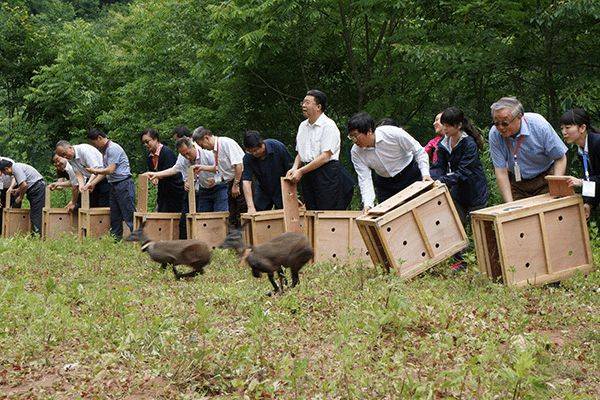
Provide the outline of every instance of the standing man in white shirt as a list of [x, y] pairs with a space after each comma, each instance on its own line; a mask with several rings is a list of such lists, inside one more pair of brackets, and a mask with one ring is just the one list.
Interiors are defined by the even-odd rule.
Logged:
[[[3, 208], [7, 205], [5, 204], [6, 196], [6, 192], [13, 187], [15, 183], [14, 178], [10, 175], [0, 173], [0, 228], [2, 225]], [[13, 163], [15, 161], [9, 158], [0, 156], [0, 161], [5, 160], [9, 161]], [[11, 202], [14, 204], [14, 201]], [[13, 199], [11, 196], [11, 200]]]
[[428, 155], [417, 141], [403, 129], [395, 126], [386, 125], [375, 128], [373, 119], [367, 112], [361, 112], [352, 116], [348, 122], [348, 137], [354, 144], [351, 150], [351, 158], [358, 176], [364, 211], [374, 206], [375, 197], [380, 203], [417, 181], [423, 180], [425, 181], [432, 180], [430, 176]]
[[89, 144], [82, 144], [72, 145], [66, 140], [57, 141], [55, 154], [66, 159], [73, 169], [77, 178], [79, 186], [79, 193], [90, 189], [90, 207], [109, 207], [110, 197], [110, 186], [105, 176], [92, 174], [87, 171], [86, 168], [103, 168], [103, 157], [99, 150]]
[[334, 121], [325, 115], [327, 103], [326, 95], [318, 90], [309, 90], [301, 104], [303, 115], [307, 118], [299, 126], [296, 138], [296, 149], [297, 153], [292, 168], [286, 173], [286, 178], [294, 182], [300, 182], [300, 187], [304, 201], [308, 210], [346, 210], [353, 196], [354, 183], [349, 174], [339, 161], [341, 142], [340, 132]]
[[230, 215], [229, 220], [230, 224], [236, 227], [241, 227], [240, 214], [247, 212], [247, 205], [242, 191], [241, 180], [243, 169], [243, 158], [245, 153], [236, 141], [230, 138], [223, 136], [216, 137], [209, 129], [202, 127], [195, 129], [192, 135], [192, 139], [202, 148], [206, 150], [212, 150], [215, 157], [215, 161], [214, 165], [198, 165], [194, 167], [196, 172], [202, 171], [215, 172], [215, 185], [226, 181], [228, 188], [228, 207]]

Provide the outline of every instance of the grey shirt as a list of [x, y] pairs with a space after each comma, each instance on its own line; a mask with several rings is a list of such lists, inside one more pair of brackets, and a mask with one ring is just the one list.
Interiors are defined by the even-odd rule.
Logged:
[[82, 174], [85, 179], [89, 178], [91, 174], [85, 170], [86, 167], [93, 168], [103, 168], [103, 158], [101, 153], [94, 147], [88, 144], [79, 144], [73, 146], [75, 153], [73, 160], [68, 160], [69, 165], [73, 167], [74, 172], [78, 172]]
[[[7, 189], [9, 188], [12, 182], [13, 177], [10, 175], [5, 174], [1, 174], [0, 177], [0, 190]], [[14, 161], [12, 159], [5, 157], [0, 157], [0, 160], [6, 160], [12, 162], [14, 165]]]
[[107, 181], [110, 183], [118, 182], [128, 178], [132, 175], [131, 174], [128, 157], [122, 147], [115, 142], [109, 141], [104, 151], [103, 158], [103, 163], [104, 169], [112, 164], [116, 165], [115, 171], [111, 174], [107, 175]]
[[15, 180], [17, 185], [19, 185], [25, 181], [29, 188], [38, 181], [43, 180], [43, 176], [33, 167], [27, 164], [21, 163], [13, 163], [12, 169]]

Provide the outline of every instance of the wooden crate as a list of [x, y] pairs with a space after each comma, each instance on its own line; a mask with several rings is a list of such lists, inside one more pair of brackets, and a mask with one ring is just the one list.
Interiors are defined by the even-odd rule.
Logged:
[[138, 229], [144, 220], [146, 222], [144, 230], [145, 234], [152, 240], [156, 241], [161, 240], [175, 240], [179, 239], [179, 231], [180, 213], [154, 212], [148, 212], [148, 177], [144, 175], [138, 175], [137, 202], [137, 210], [134, 214], [134, 229]]
[[12, 208], [11, 205], [11, 196], [7, 190], [5, 206], [3, 209], [2, 236], [6, 238], [19, 234], [27, 234], [31, 232], [31, 224], [29, 215], [30, 209]]
[[110, 207], [104, 207], [90, 208], [89, 191], [84, 191], [80, 193], [81, 199], [81, 206], [78, 211], [78, 236], [80, 239], [88, 237], [91, 238], [97, 238], [110, 233]]
[[467, 247], [468, 239], [446, 186], [438, 182], [415, 182], [407, 188], [372, 209], [365, 215], [357, 218], [358, 227], [374, 264], [380, 264], [387, 270], [393, 270], [403, 278], [410, 279]]
[[362, 239], [356, 223], [356, 218], [364, 214], [360, 211], [309, 211], [308, 214], [313, 233], [312, 243], [314, 251], [314, 262], [326, 261], [343, 262], [352, 262], [360, 259], [365, 260], [369, 260], [369, 253], [365, 244]]
[[[254, 246], [262, 244], [286, 232], [284, 218], [284, 210], [274, 210], [262, 211], [251, 214], [245, 213], [241, 215], [242, 223], [244, 230], [243, 234], [245, 246]], [[312, 227], [311, 220], [306, 216], [306, 212], [303, 209], [300, 213], [299, 221], [301, 230], [305, 233], [312, 244]]]
[[65, 207], [59, 208], [51, 208], [51, 197], [52, 191], [46, 185], [45, 205], [43, 209], [42, 222], [42, 239], [55, 238], [65, 233], [76, 234], [78, 227], [78, 217], [77, 212], [68, 212]]
[[194, 185], [194, 176], [193, 167], [189, 168], [187, 180], [189, 188], [188, 194], [189, 208], [190, 212], [186, 216], [187, 224], [187, 237], [190, 239], [197, 239], [206, 243], [210, 248], [214, 249], [223, 242], [227, 234], [229, 212], [196, 212], [196, 203]]
[[521, 286], [528, 285], [539, 285], [562, 280], [579, 270], [586, 273], [592, 270], [593, 261], [586, 221], [581, 197], [577, 195], [557, 198], [549, 194], [537, 196], [491, 207], [471, 213], [473, 230], [479, 269], [491, 278], [509, 285]]

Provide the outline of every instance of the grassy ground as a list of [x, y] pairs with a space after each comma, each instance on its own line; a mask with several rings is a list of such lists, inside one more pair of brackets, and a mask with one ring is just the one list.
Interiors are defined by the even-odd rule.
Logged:
[[[0, 398], [62, 398], [167, 399], [225, 398], [332, 399], [364, 398], [593, 399], [600, 397], [600, 312], [600, 271], [574, 277], [555, 287], [517, 289], [492, 283], [473, 270], [453, 275], [444, 264], [407, 283], [367, 265], [314, 264], [303, 271], [300, 286], [275, 299], [263, 295], [271, 288], [265, 276], [258, 281], [227, 252], [217, 252], [205, 275], [192, 280], [176, 282], [134, 246], [99, 239], [80, 243], [70, 238], [45, 242], [23, 238], [0, 241]], [[596, 264], [600, 259], [599, 240], [594, 241]]]

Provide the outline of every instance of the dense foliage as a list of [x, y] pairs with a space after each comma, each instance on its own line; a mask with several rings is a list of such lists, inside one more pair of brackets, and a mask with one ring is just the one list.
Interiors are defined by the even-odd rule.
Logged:
[[453, 2], [424, 0], [229, 0], [92, 1], [88, 0], [10, 0], [0, 3], [0, 153], [33, 163], [47, 174], [52, 144], [59, 139], [83, 140], [85, 130], [93, 125], [102, 127], [126, 148], [137, 171], [142, 169], [143, 152], [136, 133], [150, 125], [167, 134], [175, 124], [206, 125], [218, 133], [238, 138], [245, 129], [257, 129], [292, 146], [297, 124], [302, 119], [298, 103], [308, 88], [320, 88], [330, 96], [330, 115], [343, 127], [349, 115], [363, 108], [378, 117], [392, 116], [423, 142], [431, 135], [433, 115], [448, 105], [460, 105], [484, 131], [490, 121], [489, 105], [502, 95], [517, 95], [529, 110], [539, 112], [555, 123], [563, 110], [574, 105], [585, 106], [598, 121], [600, 90], [600, 45], [600, 3], [593, 0], [458, 0]]

